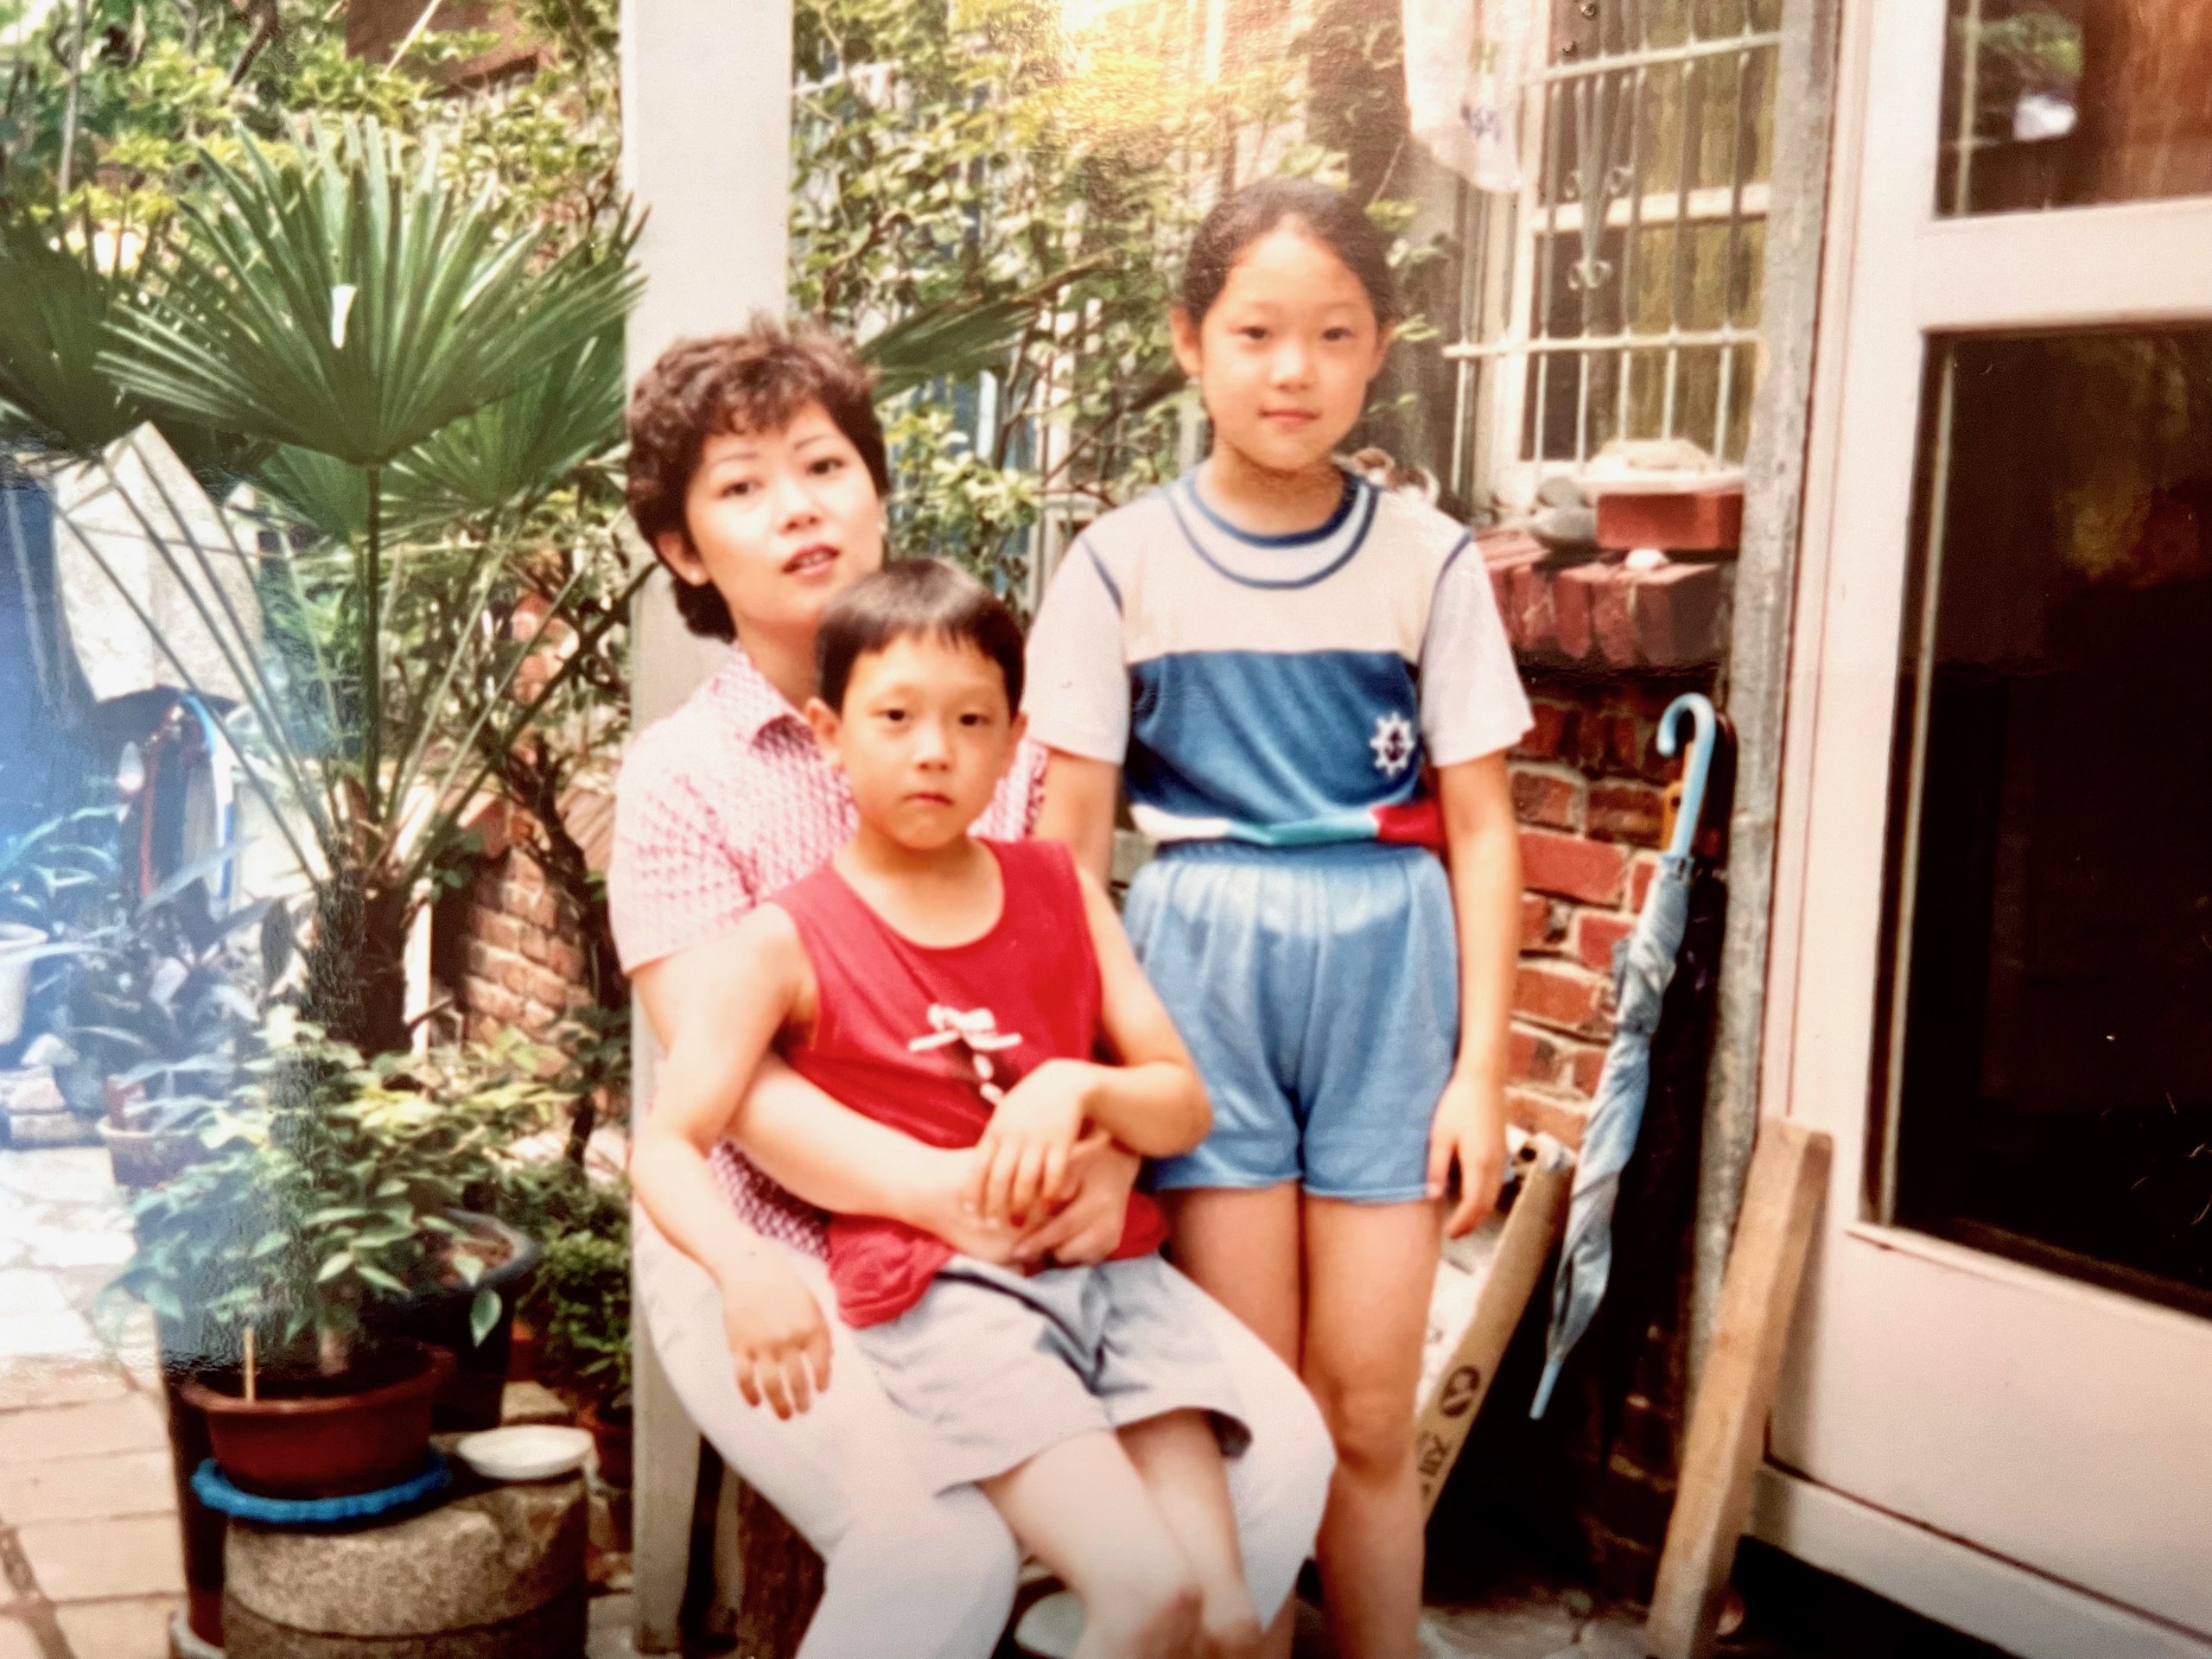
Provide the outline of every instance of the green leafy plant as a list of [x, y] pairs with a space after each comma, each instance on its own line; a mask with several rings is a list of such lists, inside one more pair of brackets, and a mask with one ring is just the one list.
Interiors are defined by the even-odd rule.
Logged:
[[541, 1331], [544, 1369], [557, 1384], [589, 1398], [607, 1412], [620, 1413], [629, 1408], [632, 1382], [630, 1262], [626, 1224], [619, 1236], [581, 1230], [564, 1233], [547, 1242], [535, 1289], [524, 1307]]
[[1138, 0], [1113, 8], [1110, 21], [1072, 31], [1059, 0], [798, 0], [791, 283], [795, 301], [863, 343], [882, 375], [894, 467], [893, 534], [899, 549], [966, 562], [1001, 591], [1022, 599], [1039, 524], [1059, 537], [1180, 468], [1198, 433], [1168, 330], [1174, 270], [1190, 231], [1217, 189], [1263, 172], [1340, 171], [1340, 158], [1300, 140], [1295, 118], [1306, 88], [1305, 39], [1268, 29], [1211, 74], [1199, 74], [1202, 22], [1181, 0]]
[[54, 1033], [72, 1052], [56, 1075], [72, 1109], [87, 1118], [105, 1112], [118, 1128], [180, 1130], [230, 1096], [256, 1048], [269, 983], [282, 974], [292, 949], [288, 915], [279, 900], [264, 899], [215, 918], [198, 899], [199, 884], [236, 858], [233, 848], [179, 872], [142, 902], [122, 901], [115, 918], [84, 935], [81, 957]]
[[[133, 1211], [138, 1249], [115, 1286], [172, 1323], [182, 1350], [219, 1360], [238, 1357], [249, 1325], [257, 1333], [264, 1363], [275, 1371], [336, 1376], [347, 1370], [362, 1342], [365, 1309], [445, 1284], [474, 1285], [488, 1267], [485, 1243], [451, 1216], [470, 1188], [495, 1180], [503, 1148], [548, 1122], [554, 1097], [531, 1077], [533, 1058], [515, 1043], [370, 1060], [308, 1027], [279, 1023], [233, 1098], [210, 1109], [198, 1131], [208, 1155], [139, 1200]], [[479, 1340], [499, 1314], [497, 1292], [480, 1290], [471, 1318]]]
[[512, 1164], [500, 1175], [496, 1209], [502, 1220], [541, 1239], [545, 1251], [531, 1289], [518, 1310], [541, 1333], [541, 1374], [551, 1384], [594, 1401], [609, 1411], [626, 1408], [631, 1384], [629, 1252], [630, 1205], [627, 1182], [611, 1173], [594, 1174], [580, 1157]]
[[33, 927], [52, 934], [92, 908], [110, 891], [118, 866], [112, 843], [117, 814], [112, 808], [88, 807], [48, 819], [0, 848], [0, 922]]

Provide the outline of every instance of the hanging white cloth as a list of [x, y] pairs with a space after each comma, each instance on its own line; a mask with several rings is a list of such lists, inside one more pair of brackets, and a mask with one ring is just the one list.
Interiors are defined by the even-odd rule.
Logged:
[[1440, 164], [1485, 191], [1517, 193], [1522, 182], [1517, 140], [1522, 84], [1528, 71], [1536, 25], [1536, 0], [1402, 0], [1410, 130]]

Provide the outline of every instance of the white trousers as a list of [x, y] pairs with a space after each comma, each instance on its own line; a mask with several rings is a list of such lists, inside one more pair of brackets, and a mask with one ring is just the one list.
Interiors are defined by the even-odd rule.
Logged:
[[[668, 1243], [637, 1212], [636, 1286], [653, 1344], [671, 1383], [692, 1420], [728, 1465], [772, 1504], [824, 1558], [825, 1594], [800, 1650], [800, 1659], [989, 1659], [1011, 1611], [1020, 1556], [1008, 1529], [977, 1488], [967, 1485], [932, 1497], [909, 1453], [905, 1422], [880, 1390], [848, 1330], [833, 1318], [832, 1384], [807, 1413], [786, 1421], [746, 1402], [736, 1387], [715, 1284], [705, 1271]], [[1230, 1313], [1210, 1301], [1216, 1342], [1234, 1376], [1253, 1444], [1228, 1466], [1249, 1588], [1264, 1624], [1281, 1608], [1313, 1546], [1333, 1465], [1332, 1445], [1319, 1412], [1297, 1376]], [[800, 1252], [785, 1253], [827, 1313], [836, 1306], [823, 1263]]]

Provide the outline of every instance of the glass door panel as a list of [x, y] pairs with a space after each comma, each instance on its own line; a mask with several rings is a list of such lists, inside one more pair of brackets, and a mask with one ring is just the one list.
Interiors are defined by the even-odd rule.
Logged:
[[1878, 1178], [1885, 1218], [2182, 1307], [2212, 1314], [2212, 328], [1936, 341], [1922, 454], [1928, 503], [1903, 653], [1891, 1026], [1885, 1078], [1891, 1128]]
[[2212, 6], [2202, 0], [1949, 0], [1937, 208], [1945, 216], [2212, 194]]

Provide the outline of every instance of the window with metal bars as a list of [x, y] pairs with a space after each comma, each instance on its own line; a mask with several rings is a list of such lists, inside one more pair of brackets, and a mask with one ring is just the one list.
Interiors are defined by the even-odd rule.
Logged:
[[1518, 196], [1459, 188], [1457, 330], [1444, 353], [1455, 365], [1447, 486], [1459, 499], [1500, 508], [1526, 505], [1546, 474], [1575, 472], [1614, 438], [1685, 438], [1722, 463], [1742, 460], [1754, 383], [1771, 153], [1773, 86], [1781, 0], [1567, 0], [1524, 87]]

